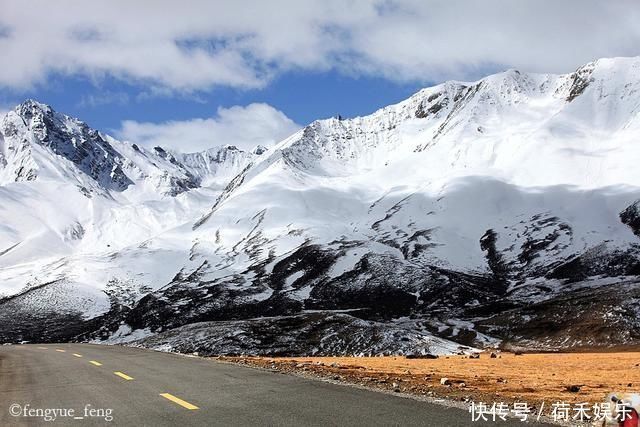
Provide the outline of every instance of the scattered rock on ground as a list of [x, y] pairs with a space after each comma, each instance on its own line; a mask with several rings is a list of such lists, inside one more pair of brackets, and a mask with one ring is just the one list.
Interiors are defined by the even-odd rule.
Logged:
[[413, 354], [409, 354], [405, 355], [405, 358], [408, 359], [437, 359], [438, 357], [437, 355], [429, 354], [423, 354], [411, 353]]

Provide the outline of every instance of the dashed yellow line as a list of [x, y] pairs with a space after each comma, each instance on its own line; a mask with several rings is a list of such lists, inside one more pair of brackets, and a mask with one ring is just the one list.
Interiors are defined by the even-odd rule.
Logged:
[[134, 378], [127, 375], [121, 372], [117, 371], [113, 373], [114, 374], [126, 380], [133, 380]]
[[[200, 408], [188, 402], [173, 395], [169, 393], [162, 393], [159, 395], [166, 399], [175, 403], [189, 410], [197, 410]], [[119, 377], [125, 380], [129, 381], [134, 379], [134, 378], [124, 373], [119, 371], [115, 371], [114, 374]], [[92, 360], [88, 363], [90, 363], [96, 366], [102, 366], [102, 363]], [[73, 353], [73, 356], [80, 358], [84, 357], [81, 354]], [[57, 352], [65, 353], [67, 351], [63, 349], [56, 349]], [[46, 351], [47, 347], [37, 347]]]
[[185, 408], [191, 410], [195, 410], [199, 409], [198, 407], [175, 396], [171, 394], [167, 393], [162, 393], [159, 395]]

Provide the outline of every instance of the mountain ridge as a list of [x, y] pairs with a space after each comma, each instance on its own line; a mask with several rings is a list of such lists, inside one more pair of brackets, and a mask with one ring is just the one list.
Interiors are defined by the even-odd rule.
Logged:
[[[366, 341], [381, 336], [376, 353], [441, 352], [472, 346], [524, 347], [548, 350], [638, 344], [640, 317], [633, 305], [640, 300], [640, 242], [637, 235], [637, 205], [640, 195], [639, 151], [634, 146], [640, 123], [640, 57], [597, 60], [565, 75], [529, 74], [512, 69], [471, 83], [449, 82], [419, 91], [407, 100], [359, 118], [317, 120], [260, 155], [247, 153], [237, 157], [233, 147], [192, 155], [137, 147], [106, 138], [129, 158], [145, 155], [172, 172], [176, 168], [195, 185], [143, 201], [125, 213], [66, 224], [65, 233], [81, 243], [45, 262], [13, 239], [0, 247], [0, 278], [11, 291], [0, 304], [0, 317], [13, 316], [20, 327], [0, 330], [3, 340], [24, 339], [134, 341], [139, 345], [181, 348], [194, 332], [206, 335], [195, 351], [270, 353], [267, 343], [285, 328], [306, 342], [289, 341], [296, 354], [366, 353]], [[46, 303], [53, 294], [59, 301], [77, 301], [64, 310]], [[150, 174], [131, 180], [148, 186]], [[323, 347], [322, 337], [333, 335], [331, 347]], [[615, 331], [619, 324], [629, 325], [630, 332]], [[21, 194], [15, 200], [33, 200], [33, 195]], [[120, 192], [104, 188], [116, 201]], [[24, 187], [41, 185], [31, 180]], [[348, 337], [356, 329], [359, 339]]]

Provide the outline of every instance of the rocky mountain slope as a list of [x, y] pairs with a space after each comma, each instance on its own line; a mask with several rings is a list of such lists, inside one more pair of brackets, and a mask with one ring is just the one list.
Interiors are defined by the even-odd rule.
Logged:
[[[13, 201], [0, 211], [4, 224], [0, 231], [0, 291], [6, 294], [0, 305], [0, 326], [2, 340], [102, 340], [213, 353], [242, 352], [311, 354], [455, 351], [460, 346], [495, 346], [551, 349], [639, 345], [640, 341], [640, 266], [639, 213], [640, 57], [596, 60], [567, 75], [540, 75], [511, 70], [470, 83], [450, 82], [422, 90], [405, 101], [361, 118], [318, 120], [261, 155], [224, 150], [190, 155], [147, 150], [106, 137], [31, 101], [21, 105], [3, 120], [2, 197]], [[53, 194], [63, 177], [78, 195], [62, 206]], [[107, 207], [101, 212], [90, 201], [99, 197]], [[42, 215], [27, 214], [36, 204]], [[49, 212], [62, 212], [53, 224]], [[139, 206], [158, 213], [148, 215]]]

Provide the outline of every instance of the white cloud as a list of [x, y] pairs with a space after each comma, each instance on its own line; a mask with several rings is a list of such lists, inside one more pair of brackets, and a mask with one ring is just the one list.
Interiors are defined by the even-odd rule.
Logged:
[[122, 105], [129, 103], [130, 98], [128, 94], [124, 92], [101, 91], [101, 92], [95, 94], [91, 94], [83, 95], [78, 105], [81, 107], [94, 107], [111, 104]]
[[199, 118], [183, 121], [172, 121], [161, 123], [138, 122], [129, 120], [122, 123], [122, 128], [116, 133], [120, 138], [149, 147], [156, 146], [168, 147], [184, 152], [198, 151], [217, 146], [229, 144], [234, 145], [242, 149], [249, 150], [258, 145], [268, 146], [278, 142], [297, 131], [300, 127], [280, 111], [267, 104], [261, 103], [253, 103], [245, 107], [235, 106], [228, 108], [219, 108], [215, 117], [204, 119]]
[[285, 0], [221, 1], [193, 0], [187, 3], [165, 0], [30, 1], [27, 8], [22, 0], [3, 0], [0, 21], [0, 50], [3, 64], [0, 68], [0, 86], [24, 89], [46, 81], [47, 73], [80, 74], [95, 78], [105, 75], [172, 91], [190, 92], [222, 85], [242, 88], [261, 87], [278, 74], [291, 69], [316, 70], [334, 69], [355, 75], [370, 74], [396, 80], [430, 81], [448, 78], [476, 78], [488, 68], [514, 67], [534, 71], [565, 72], [597, 57], [640, 55], [640, 4], [635, 0], [602, 1], [598, 0], [532, 0], [514, 1], [492, 0], [401, 0], [335, 0], [313, 1]]

